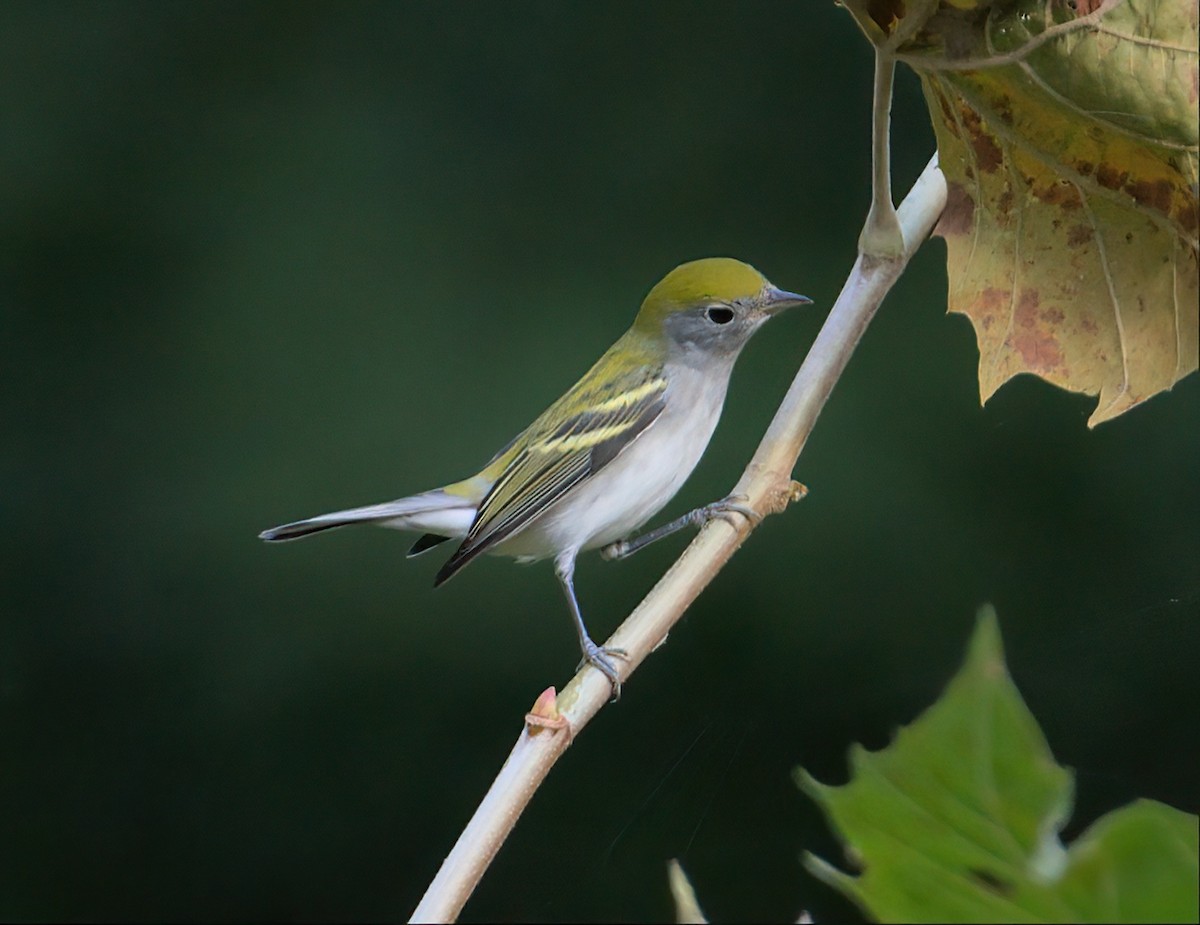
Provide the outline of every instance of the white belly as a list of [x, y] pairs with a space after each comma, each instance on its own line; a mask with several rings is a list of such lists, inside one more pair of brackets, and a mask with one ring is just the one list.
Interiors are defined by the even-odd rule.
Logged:
[[[629, 536], [670, 501], [697, 465], [718, 423], [729, 379], [727, 370], [704, 374], [683, 366], [668, 373], [672, 391], [667, 394], [667, 407], [656, 421], [606, 467], [567, 494], [521, 532], [493, 548], [495, 553], [530, 559], [544, 558], [568, 550], [593, 549]], [[678, 401], [680, 393], [697, 396], [685, 407]]]

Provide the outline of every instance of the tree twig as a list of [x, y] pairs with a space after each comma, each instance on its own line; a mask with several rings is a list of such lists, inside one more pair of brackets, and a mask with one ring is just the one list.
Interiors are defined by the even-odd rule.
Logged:
[[[840, 294], [734, 493], [746, 496], [748, 506], [764, 514], [781, 512], [798, 494], [798, 486], [790, 480], [792, 470], [820, 412], [871, 318], [915, 251], [927, 237], [945, 205], [946, 185], [934, 156], [898, 210], [905, 250], [895, 260], [859, 255]], [[541, 698], [537, 721], [523, 729], [506, 762], [414, 912], [412, 922], [453, 922], [544, 777], [572, 740], [608, 701], [611, 684], [601, 673], [589, 667], [578, 673], [556, 700], [547, 717]], [[681, 556], [605, 644], [625, 649], [629, 658], [619, 663], [623, 680], [633, 673], [757, 525], [740, 517], [733, 523], [719, 518], [706, 525]]]

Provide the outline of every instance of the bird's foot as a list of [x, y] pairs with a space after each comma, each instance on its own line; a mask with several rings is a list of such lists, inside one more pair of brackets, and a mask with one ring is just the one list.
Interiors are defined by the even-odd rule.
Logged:
[[700, 527], [713, 519], [720, 518], [735, 526], [733, 519], [734, 514], [744, 517], [751, 523], [757, 526], [763, 519], [763, 515], [744, 503], [750, 499], [745, 494], [731, 494], [723, 499], [695, 510], [689, 516], [695, 526]]
[[615, 702], [619, 700], [621, 695], [621, 681], [616, 667], [613, 662], [614, 659], [625, 660], [629, 657], [625, 649], [601, 646], [595, 643], [588, 637], [584, 637], [581, 644], [583, 656], [577, 667], [577, 671], [589, 663], [608, 678], [612, 687], [613, 695], [610, 702]]

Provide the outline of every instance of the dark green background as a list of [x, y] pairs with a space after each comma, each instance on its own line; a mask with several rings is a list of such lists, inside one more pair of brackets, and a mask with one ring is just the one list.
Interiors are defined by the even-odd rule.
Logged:
[[[717, 438], [672, 512], [722, 496], [734, 483], [846, 275], [868, 198], [870, 54], [848, 17], [827, 3], [75, 4], [22, 2], [0, 6], [0, 517], [0, 755], [0, 918], [398, 919], [408, 915], [510, 747], [537, 691], [570, 678], [577, 647], [550, 568], [482, 560], [437, 594], [430, 586], [440, 555], [405, 563], [406, 537], [378, 530], [345, 531], [278, 548], [258, 542], [261, 528], [328, 509], [390, 498], [468, 475], [578, 376], [629, 322], [644, 291], [679, 261], [711, 254], [737, 255], [818, 304], [771, 325], [743, 356]], [[829, 921], [849, 909], [800, 871], [801, 850], [841, 857], [818, 814], [788, 779], [799, 762], [825, 780], [842, 780], [850, 742], [877, 747], [932, 700], [957, 665], [979, 604], [996, 603], [1013, 671], [1060, 760], [1078, 770], [1078, 824], [1141, 794], [1197, 811], [1195, 696], [1200, 598], [1200, 381], [1195, 376], [1116, 422], [1087, 431], [1092, 401], [1023, 377], [979, 409], [973, 332], [962, 317], [945, 317], [944, 247], [931, 242], [888, 300], [834, 394], [796, 471], [812, 496], [761, 529], [553, 773], [465, 911], [465, 920], [669, 919], [665, 860], [681, 857], [713, 919], [791, 921], [802, 907]], [[605, 636], [679, 552], [681, 538], [618, 565], [585, 557], [577, 581], [591, 627]], [[895, 109], [897, 191], [908, 188], [933, 146], [915, 79], [903, 74]]]

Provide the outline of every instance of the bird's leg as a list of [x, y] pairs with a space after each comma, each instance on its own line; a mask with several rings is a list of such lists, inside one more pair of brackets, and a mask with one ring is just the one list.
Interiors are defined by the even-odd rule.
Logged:
[[625, 558], [653, 543], [689, 526], [700, 527], [718, 516], [732, 522], [732, 515], [737, 514], [746, 518], [755, 524], [761, 522], [763, 516], [741, 502], [748, 500], [745, 495], [731, 495], [719, 501], [696, 509], [664, 525], [632, 539], [618, 541], [603, 547], [600, 551], [603, 558], [611, 560]]
[[600, 646], [591, 639], [586, 629], [575, 593], [573, 579], [575, 560], [575, 550], [556, 559], [555, 565], [556, 573], [563, 588], [576, 629], [583, 657], [578, 667], [591, 664], [609, 679], [613, 690], [612, 702], [619, 700], [621, 692], [621, 681], [612, 659], [627, 659], [627, 653], [623, 649]]

